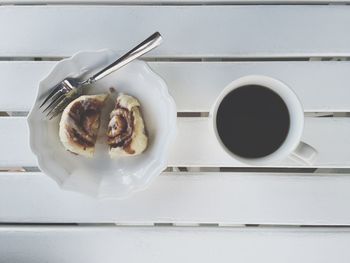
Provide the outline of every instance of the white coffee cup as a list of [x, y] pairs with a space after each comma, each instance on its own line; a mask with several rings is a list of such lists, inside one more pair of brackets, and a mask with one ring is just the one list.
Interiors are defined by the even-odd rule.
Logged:
[[[218, 97], [211, 111], [210, 110], [211, 123], [215, 136], [222, 147], [230, 156], [244, 163], [252, 165], [263, 165], [282, 160], [288, 157], [288, 158], [311, 165], [317, 155], [317, 151], [311, 146], [301, 141], [301, 138], [304, 126], [304, 112], [301, 104], [295, 93], [285, 84], [280, 81], [270, 77], [258, 75], [252, 75], [248, 76], [245, 76], [233, 81], [226, 87], [224, 89]], [[281, 97], [285, 103], [289, 112], [290, 122], [289, 130], [286, 138], [277, 150], [267, 156], [256, 158], [246, 158], [236, 155], [225, 146], [218, 133], [216, 124], [217, 112], [222, 100], [232, 91], [236, 89], [248, 85], [259, 85], [268, 88], [273, 91]]]

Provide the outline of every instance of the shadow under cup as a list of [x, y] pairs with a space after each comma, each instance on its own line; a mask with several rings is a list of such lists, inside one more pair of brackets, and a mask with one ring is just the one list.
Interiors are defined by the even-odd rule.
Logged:
[[247, 159], [255, 159], [265, 157], [275, 152], [282, 146], [286, 139], [290, 129], [290, 114], [287, 106], [282, 97], [268, 87], [255, 84], [248, 84], [236, 88], [232, 90], [223, 97], [217, 109], [216, 116], [216, 127], [217, 133], [222, 143], [227, 150], [240, 157]]

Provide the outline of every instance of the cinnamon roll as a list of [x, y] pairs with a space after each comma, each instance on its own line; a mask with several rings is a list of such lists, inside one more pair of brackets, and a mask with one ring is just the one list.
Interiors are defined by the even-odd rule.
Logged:
[[94, 153], [97, 136], [100, 125], [100, 119], [101, 111], [104, 105], [107, 95], [102, 94], [100, 95], [87, 95], [81, 96], [74, 100], [64, 109], [59, 126], [59, 136], [62, 143], [67, 150], [73, 153], [87, 157], [92, 157]]
[[122, 94], [117, 97], [114, 110], [110, 114], [110, 120], [108, 125], [107, 138], [107, 142], [110, 147], [109, 153], [111, 158], [115, 158], [121, 156], [137, 155], [141, 153], [146, 149], [148, 142], [143, 119], [141, 114], [139, 101], [135, 98], [128, 95]]

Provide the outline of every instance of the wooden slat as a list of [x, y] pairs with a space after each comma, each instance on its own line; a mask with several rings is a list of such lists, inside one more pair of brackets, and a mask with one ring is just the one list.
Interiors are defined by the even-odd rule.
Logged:
[[119, 4], [125, 5], [126, 4], [132, 5], [139, 4], [139, 5], [152, 4], [156, 5], [159, 4], [223, 4], [329, 4], [338, 4], [349, 3], [349, 0], [100, 0], [102, 1], [94, 0], [29, 0], [0, 0], [0, 4], [23, 4], [28, 5], [33, 4], [37, 5], [42, 4], [93, 4], [97, 5], [112, 4], [118, 5]]
[[0, 77], [3, 81], [0, 90], [2, 95], [0, 98], [0, 111], [29, 111], [35, 100], [39, 83], [50, 71], [57, 62], [28, 62], [24, 61], [18, 62], [0, 61]]
[[[247, 165], [238, 162], [231, 158], [228, 154], [224, 152], [211, 132], [209, 118], [180, 118], [178, 121], [178, 127], [179, 133], [176, 141], [171, 151], [169, 158], [169, 165], [180, 166], [235, 166], [239, 167]], [[313, 146], [318, 151], [318, 155], [313, 167], [350, 167], [350, 139], [349, 135], [350, 127], [350, 118], [306, 118], [303, 136], [303, 140]], [[286, 160], [281, 163], [270, 165], [278, 167], [305, 167], [305, 165], [291, 160]]]
[[[208, 118], [178, 118], [178, 135], [176, 141], [171, 149], [168, 164], [170, 166], [219, 166], [244, 167], [245, 165], [233, 159], [223, 151], [210, 131]], [[313, 165], [307, 167], [322, 167], [326, 168], [343, 167], [350, 168], [350, 139], [349, 135], [350, 127], [350, 118], [314, 118], [308, 117], [306, 119], [303, 139], [317, 149], [319, 153], [317, 159]], [[36, 166], [36, 160], [29, 148], [26, 119], [22, 117], [5, 117], [0, 119], [0, 145], [2, 146], [0, 150], [0, 167]], [[274, 167], [305, 167], [305, 165], [291, 160], [286, 160], [281, 163], [270, 165]]]
[[56, 183], [45, 175], [40, 173], [0, 173], [0, 222], [41, 223], [109, 223], [145, 225], [156, 223], [193, 224], [202, 223], [210, 223], [223, 225], [242, 224], [315, 225], [350, 225], [350, 209], [348, 203], [350, 199], [350, 174], [305, 174], [277, 173], [273, 174], [261, 173], [234, 173], [230, 172], [220, 173], [184, 173], [165, 173], [158, 177], [150, 187], [144, 191], [140, 192], [125, 200], [97, 200], [77, 193], [64, 191], [59, 188]]
[[110, 48], [120, 52], [125, 51], [157, 29], [164, 35], [165, 42], [160, 48], [149, 54], [149, 56], [169, 57], [272, 57], [309, 56], [350, 56], [350, 37], [348, 33], [350, 26], [350, 6], [344, 6], [194, 6], [72, 6], [0, 6], [0, 56], [66, 56], [80, 50], [91, 49]]
[[[306, 112], [350, 112], [350, 90], [347, 85], [350, 81], [350, 62], [342, 61], [343, 62], [325, 61], [323, 62], [207, 62], [149, 62], [150, 66], [165, 79], [176, 102], [178, 111], [205, 112], [209, 111], [216, 98], [225, 86], [233, 80], [245, 75], [256, 74], [268, 75], [281, 80], [291, 87], [298, 95]], [[0, 111], [28, 111], [35, 99], [37, 86], [40, 80], [45, 77], [57, 62], [39, 61], [1, 61], [0, 66], [0, 77], [2, 84], [0, 88]]]
[[254, 229], [239, 228], [235, 229], [205, 228], [171, 228], [167, 227], [159, 228], [136, 227], [136, 228], [122, 227], [1, 227], [0, 232], [0, 255], [3, 262], [32, 263], [42, 262], [59, 263], [75, 262], [79, 263], [100, 262], [109, 263], [120, 262], [167, 262], [171, 263], [186, 262], [244, 262], [248, 263], [259, 262], [284, 262], [288, 263], [301, 262], [323, 263], [328, 262], [348, 262], [350, 255], [348, 247], [350, 240], [350, 229], [344, 229], [291, 229], [287, 228], [273, 229]]

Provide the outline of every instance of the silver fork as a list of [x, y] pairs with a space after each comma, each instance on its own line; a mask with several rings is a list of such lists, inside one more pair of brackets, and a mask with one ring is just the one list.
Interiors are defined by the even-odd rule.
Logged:
[[67, 78], [62, 81], [53, 87], [49, 95], [45, 99], [40, 106], [40, 108], [47, 104], [49, 105], [42, 111], [47, 113], [46, 118], [47, 116], [50, 120], [55, 117], [62, 112], [65, 107], [73, 100], [82, 94], [83, 87], [91, 84], [99, 80], [124, 66], [135, 59], [150, 51], [156, 47], [159, 46], [162, 41], [162, 35], [158, 32], [156, 32], [135, 47], [119, 58], [111, 64], [107, 66], [91, 77], [85, 80], [82, 80], [78, 78]]

